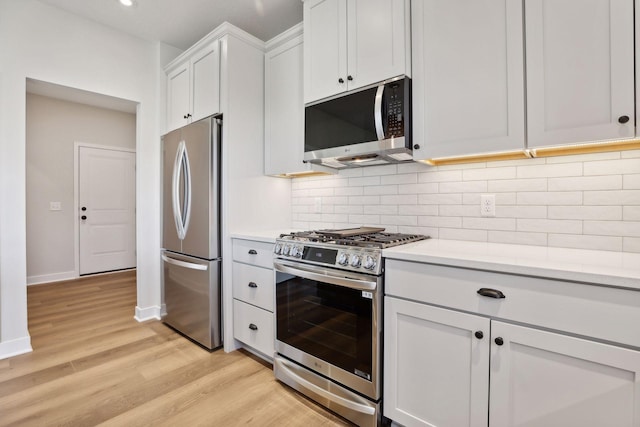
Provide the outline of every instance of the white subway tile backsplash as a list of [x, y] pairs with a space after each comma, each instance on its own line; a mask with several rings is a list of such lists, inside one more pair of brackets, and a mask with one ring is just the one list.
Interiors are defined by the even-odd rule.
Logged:
[[583, 202], [583, 196], [581, 192], [524, 192], [518, 193], [517, 200], [517, 204], [522, 205], [581, 205]]
[[457, 204], [462, 204], [462, 194], [419, 194], [418, 197], [418, 204], [436, 205]]
[[625, 221], [640, 221], [640, 205], [635, 205], [637, 206], [623, 206], [623, 214], [622, 219]]
[[359, 186], [363, 186], [380, 185], [380, 176], [369, 176], [365, 177], [361, 177], [351, 178], [349, 180], [349, 186], [354, 187]]
[[516, 166], [512, 167], [507, 167], [485, 168], [463, 170], [463, 180], [468, 181], [476, 181], [497, 180], [516, 179]]
[[640, 190], [621, 190], [617, 191], [584, 191], [584, 205], [636, 205], [640, 204]]
[[411, 184], [399, 185], [399, 194], [421, 194], [438, 193], [438, 183], [421, 183], [419, 184]]
[[640, 174], [632, 174], [628, 175], [624, 175], [623, 187], [621, 188], [628, 189], [640, 189]]
[[417, 216], [399, 215], [380, 215], [380, 224], [388, 224], [406, 226], [414, 226], [418, 225]]
[[636, 159], [622, 159], [618, 160], [586, 162], [584, 162], [584, 176], [593, 175], [598, 175], [627, 174], [640, 173], [640, 162]]
[[582, 234], [582, 221], [574, 220], [563, 220], [541, 219], [517, 219], [517, 231], [534, 232], [560, 233], [563, 234]]
[[407, 194], [405, 195], [384, 195], [380, 196], [380, 203], [388, 205], [390, 204], [395, 205], [416, 205], [418, 200], [418, 195], [412, 194]]
[[574, 177], [560, 178], [550, 178], [548, 181], [548, 191], [568, 191], [601, 190], [613, 190], [622, 189], [622, 175], [611, 175], [607, 176]]
[[508, 180], [488, 181], [488, 192], [492, 193], [497, 192], [512, 192], [535, 191], [547, 191], [547, 178], [532, 178], [530, 179], [520, 179]]
[[464, 181], [462, 182], [447, 182], [439, 183], [439, 193], [474, 193], [487, 192], [487, 181]]
[[598, 236], [584, 235], [554, 234], [549, 234], [548, 241], [549, 239], [548, 246], [555, 247], [601, 250], [616, 251], [621, 251], [623, 246], [621, 237]]
[[545, 164], [526, 166], [517, 166], [517, 178], [525, 179], [528, 178], [537, 178], [544, 177], [548, 178], [553, 177], [582, 176], [582, 163], [570, 163], [568, 164]]
[[584, 234], [627, 237], [640, 237], [640, 222], [630, 221], [584, 221]]
[[547, 218], [548, 206], [539, 206], [529, 205], [525, 206], [503, 205], [496, 205], [496, 217], [515, 218]]
[[394, 195], [398, 194], [398, 185], [379, 185], [377, 186], [370, 186], [364, 187], [364, 195]]
[[364, 214], [362, 215], [349, 215], [348, 221], [350, 224], [365, 225], [380, 225], [380, 215], [372, 215]]
[[488, 241], [488, 232], [485, 230], [474, 230], [470, 229], [450, 228], [439, 228], [439, 239], [452, 240], [475, 241], [484, 242]]
[[[352, 227], [362, 225], [380, 226], [391, 232], [427, 234], [435, 238], [633, 252], [640, 252], [640, 150], [616, 152], [433, 167], [420, 162], [340, 170], [337, 175], [318, 177], [294, 178], [292, 182], [292, 205], [293, 227], [303, 229]], [[480, 198], [481, 194], [496, 194], [496, 217], [480, 217]], [[317, 198], [321, 198], [321, 213], [315, 212]]]
[[548, 206], [548, 219], [570, 219], [593, 220], [622, 220], [622, 206]]
[[623, 251], [628, 252], [636, 253], [640, 253], [640, 238], [630, 237], [624, 237], [623, 240]]
[[369, 214], [392, 215], [398, 215], [400, 206], [396, 205], [368, 205], [364, 207], [363, 212]]
[[498, 231], [488, 231], [488, 242], [497, 243], [528, 245], [541, 246], [547, 246], [547, 233], [521, 232]]
[[409, 173], [407, 174], [389, 175], [381, 176], [381, 185], [398, 184], [417, 184], [418, 180], [418, 173]]
[[463, 220], [463, 228], [468, 229], [502, 230], [503, 231], [516, 231], [516, 218], [494, 218], [482, 217], [484, 218], [476, 217], [464, 217]]
[[418, 183], [433, 182], [439, 182], [458, 181], [462, 180], [462, 170], [443, 171], [430, 171], [423, 173], [418, 174]]

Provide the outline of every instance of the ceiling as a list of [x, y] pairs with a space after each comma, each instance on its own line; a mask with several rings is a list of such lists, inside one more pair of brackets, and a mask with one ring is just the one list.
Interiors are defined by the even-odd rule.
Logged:
[[40, 0], [40, 1], [140, 38], [152, 41], [160, 41], [175, 47], [185, 50], [214, 29], [223, 22], [227, 21], [264, 41], [268, 40], [285, 30], [302, 21], [302, 0], [134, 0], [134, 7], [126, 7], [120, 4], [118, 0]]

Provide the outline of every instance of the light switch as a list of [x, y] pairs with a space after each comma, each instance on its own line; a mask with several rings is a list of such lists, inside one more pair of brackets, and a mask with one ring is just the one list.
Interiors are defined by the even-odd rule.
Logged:
[[61, 202], [50, 202], [49, 209], [51, 211], [60, 211], [61, 209]]

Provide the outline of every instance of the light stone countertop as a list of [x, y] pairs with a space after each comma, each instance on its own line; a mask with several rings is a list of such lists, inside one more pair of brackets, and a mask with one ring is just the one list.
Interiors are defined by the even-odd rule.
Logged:
[[383, 249], [383, 256], [388, 259], [395, 259], [514, 274], [629, 288], [640, 290], [640, 254], [621, 252], [560, 248], [507, 244], [430, 239], [424, 241]]
[[278, 238], [281, 234], [285, 233], [289, 233], [293, 230], [289, 229], [284, 230], [267, 230], [249, 231], [245, 231], [230, 233], [230, 238], [249, 240], [262, 242], [269, 243], [275, 243], [276, 238]]

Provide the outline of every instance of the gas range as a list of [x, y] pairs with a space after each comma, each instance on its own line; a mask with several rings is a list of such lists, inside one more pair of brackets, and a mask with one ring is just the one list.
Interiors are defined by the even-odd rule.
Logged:
[[368, 227], [358, 227], [346, 229], [305, 231], [282, 234], [276, 241], [274, 252], [276, 258], [292, 260], [310, 264], [363, 273], [377, 275], [382, 275], [382, 249], [426, 239], [430, 237], [422, 235], [395, 233], [386, 233], [384, 228]]

